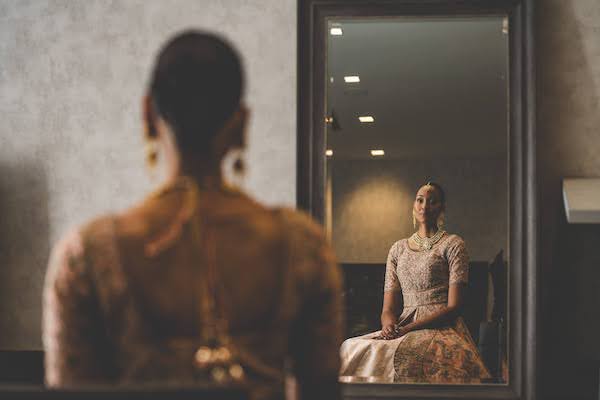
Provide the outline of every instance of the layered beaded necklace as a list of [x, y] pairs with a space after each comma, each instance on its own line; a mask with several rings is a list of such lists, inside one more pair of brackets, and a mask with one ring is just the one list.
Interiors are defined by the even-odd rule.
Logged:
[[445, 235], [446, 231], [439, 229], [432, 237], [428, 238], [429, 237], [421, 238], [416, 231], [411, 237], [414, 243], [418, 245], [421, 251], [425, 250], [429, 250]]

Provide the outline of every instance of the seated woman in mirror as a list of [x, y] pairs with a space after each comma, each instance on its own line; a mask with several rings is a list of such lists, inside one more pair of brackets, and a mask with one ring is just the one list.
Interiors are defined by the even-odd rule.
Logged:
[[464, 288], [468, 278], [468, 255], [463, 239], [456, 234], [449, 234], [442, 229], [445, 206], [445, 195], [441, 185], [429, 182], [418, 190], [413, 207], [413, 223], [419, 229], [409, 238], [402, 239], [393, 244], [388, 255], [386, 269], [383, 307], [381, 316], [382, 330], [362, 336], [346, 340], [341, 347], [342, 366], [341, 377], [351, 377], [343, 380], [364, 380], [385, 382], [462, 383], [479, 383], [490, 377], [460, 314]]

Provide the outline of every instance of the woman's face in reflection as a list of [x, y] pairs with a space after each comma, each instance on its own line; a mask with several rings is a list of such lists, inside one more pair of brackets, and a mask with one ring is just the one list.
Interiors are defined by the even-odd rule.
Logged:
[[429, 226], [434, 225], [443, 210], [444, 206], [441, 201], [440, 194], [438, 190], [433, 186], [425, 185], [419, 189], [416, 195], [413, 207], [414, 214], [416, 219], [419, 224], [424, 224]]

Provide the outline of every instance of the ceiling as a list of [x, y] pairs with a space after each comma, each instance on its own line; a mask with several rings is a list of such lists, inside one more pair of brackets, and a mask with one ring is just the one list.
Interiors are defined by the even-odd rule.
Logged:
[[[333, 150], [333, 159], [352, 159], [371, 158], [370, 149], [384, 149], [386, 159], [488, 157], [501, 157], [506, 155], [507, 148], [508, 80], [508, 35], [503, 32], [503, 17], [470, 17], [337, 20], [329, 22], [330, 27], [340, 27], [344, 33], [340, 36], [327, 35], [327, 114], [336, 116], [334, 123], [327, 124], [327, 148]], [[362, 115], [372, 115], [375, 123], [360, 123], [358, 117]], [[345, 83], [343, 76], [360, 76], [360, 83]]]

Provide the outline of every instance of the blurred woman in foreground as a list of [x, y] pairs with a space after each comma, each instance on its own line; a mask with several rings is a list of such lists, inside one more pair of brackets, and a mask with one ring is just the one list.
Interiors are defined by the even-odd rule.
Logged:
[[340, 274], [319, 227], [306, 216], [295, 211], [266, 208], [224, 181], [221, 165], [226, 153], [243, 147], [248, 111], [242, 103], [243, 75], [240, 61], [234, 50], [214, 35], [190, 31], [176, 36], [160, 52], [143, 105], [150, 163], [155, 161], [158, 153], [166, 162], [168, 181], [141, 203], [121, 213], [100, 217], [68, 234], [53, 250], [45, 284], [43, 336], [47, 384], [56, 387], [101, 383], [118, 384], [150, 383], [181, 386], [208, 381], [226, 382], [243, 381], [249, 384], [252, 398], [267, 399], [283, 397], [284, 363], [292, 365], [302, 398], [334, 398], [338, 397], [339, 345], [341, 341]]

